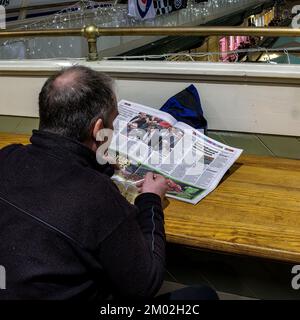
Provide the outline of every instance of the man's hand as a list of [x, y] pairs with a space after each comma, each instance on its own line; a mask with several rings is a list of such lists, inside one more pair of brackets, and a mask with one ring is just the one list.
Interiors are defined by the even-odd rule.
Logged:
[[152, 172], [148, 172], [145, 176], [144, 180], [136, 185], [138, 187], [140, 192], [143, 193], [152, 193], [156, 194], [162, 198], [160, 199], [163, 199], [169, 187], [168, 184], [168, 180], [162, 176], [157, 174], [155, 174]]

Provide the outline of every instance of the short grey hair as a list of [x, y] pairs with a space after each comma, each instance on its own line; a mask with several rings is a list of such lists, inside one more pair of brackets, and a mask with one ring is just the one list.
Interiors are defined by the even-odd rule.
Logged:
[[77, 140], [81, 142], [85, 141], [89, 138], [93, 124], [100, 118], [103, 120], [105, 126], [107, 126], [111, 113], [117, 108], [116, 100], [112, 78], [105, 74], [96, 71], [84, 66], [74, 66], [62, 70], [49, 78], [44, 85], [39, 95], [40, 130], [48, 131], [60, 134]]

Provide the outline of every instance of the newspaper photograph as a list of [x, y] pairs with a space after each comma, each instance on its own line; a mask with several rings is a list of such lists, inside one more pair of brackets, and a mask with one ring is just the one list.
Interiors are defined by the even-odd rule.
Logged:
[[168, 179], [169, 190], [166, 196], [194, 204], [198, 202], [215, 189], [224, 175], [241, 154], [242, 150], [228, 146], [210, 138], [185, 123], [179, 122], [169, 114], [156, 109], [125, 100], [121, 100], [118, 105], [119, 114], [114, 123], [115, 131], [109, 149], [109, 156], [115, 158], [120, 169], [112, 178], [118, 186], [123, 194], [132, 201], [134, 201], [135, 185], [143, 180], [146, 173], [150, 171], [162, 175]]

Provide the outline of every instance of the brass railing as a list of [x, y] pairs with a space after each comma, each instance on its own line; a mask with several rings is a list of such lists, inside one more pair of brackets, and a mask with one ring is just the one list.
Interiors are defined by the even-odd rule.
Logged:
[[300, 29], [275, 27], [269, 28], [245, 27], [224, 27], [220, 26], [216, 27], [212, 26], [188, 27], [139, 27], [103, 28], [99, 28], [94, 25], [91, 25], [84, 28], [66, 29], [30, 30], [24, 31], [0, 31], [0, 38], [40, 37], [53, 37], [76, 36], [82, 36], [87, 39], [89, 52], [88, 59], [94, 61], [99, 58], [97, 50], [97, 41], [98, 37], [103, 36], [174, 36], [245, 36], [282, 37], [300, 37]]

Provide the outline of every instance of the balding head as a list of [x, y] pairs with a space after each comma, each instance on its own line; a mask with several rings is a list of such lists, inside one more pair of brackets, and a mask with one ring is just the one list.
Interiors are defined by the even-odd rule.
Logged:
[[53, 82], [53, 87], [56, 88], [62, 88], [75, 87], [76, 83], [79, 79], [82, 72], [81, 70], [75, 69], [66, 69], [63, 73], [57, 76]]
[[89, 137], [93, 125], [100, 117], [106, 126], [110, 116], [116, 110], [116, 100], [114, 91], [112, 87], [112, 79], [105, 75], [83, 66], [75, 66], [61, 71], [48, 79], [44, 85], [40, 93], [39, 98], [40, 130], [50, 131], [56, 133], [75, 139], [81, 142], [86, 141]]

